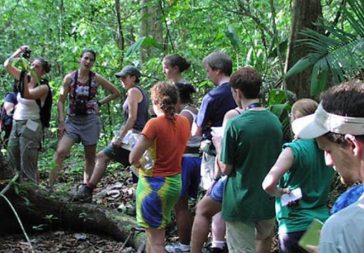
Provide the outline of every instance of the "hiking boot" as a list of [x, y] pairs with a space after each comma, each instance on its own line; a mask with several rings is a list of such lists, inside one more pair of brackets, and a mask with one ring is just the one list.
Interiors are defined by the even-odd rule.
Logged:
[[165, 250], [169, 253], [189, 253], [190, 251], [190, 246], [188, 245], [183, 245], [180, 243], [171, 243], [173, 244], [168, 244], [165, 246]]
[[92, 194], [93, 190], [85, 184], [83, 184], [79, 186], [76, 193], [74, 195], [72, 200], [77, 202], [86, 203], [91, 203], [92, 201]]

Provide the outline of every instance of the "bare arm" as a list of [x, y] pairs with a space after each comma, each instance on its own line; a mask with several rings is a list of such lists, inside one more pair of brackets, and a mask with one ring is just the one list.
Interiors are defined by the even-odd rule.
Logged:
[[127, 101], [128, 107], [128, 118], [124, 125], [121, 128], [118, 135], [117, 142], [113, 144], [119, 145], [117, 144], [121, 145], [121, 142], [124, 137], [129, 130], [133, 128], [134, 125], [137, 118], [138, 104], [141, 99], [142, 95], [140, 91], [136, 88], [133, 88], [128, 91]]
[[58, 123], [59, 133], [62, 137], [64, 131], [65, 111], [65, 103], [68, 95], [70, 91], [71, 78], [70, 75], [66, 75], [63, 81], [63, 84], [60, 91], [58, 103], [57, 108], [58, 106]]
[[10, 102], [6, 102], [5, 100], [4, 104], [4, 108], [6, 112], [6, 114], [10, 116], [11, 114], [12, 116], [12, 112], [15, 106], [15, 104]]
[[[215, 135], [213, 131], [212, 134], [212, 140], [214, 144], [216, 151], [215, 171], [215, 176], [220, 176], [221, 172], [225, 175], [227, 175], [231, 173], [232, 166], [231, 165], [227, 165], [221, 162], [220, 159], [221, 147], [221, 143], [223, 136]], [[222, 125], [223, 128], [225, 128], [228, 121], [239, 114], [235, 109], [232, 109], [225, 113]]]
[[120, 96], [120, 93], [118, 89], [110, 82], [101, 76], [97, 74], [95, 79], [97, 83], [98, 84], [100, 85], [110, 93], [109, 95], [99, 101], [101, 105], [102, 104], [105, 104], [116, 98]]
[[[39, 85], [34, 87], [30, 87], [29, 84], [28, 80], [27, 75], [24, 75], [24, 81], [23, 79], [24, 87], [24, 92], [23, 94], [24, 98], [29, 99], [45, 99], [46, 95], [48, 94], [49, 88], [47, 85]], [[32, 75], [33, 80], [39, 80], [39, 77], [35, 76], [33, 77]], [[31, 71], [31, 73], [36, 75], [34, 71]]]
[[12, 62], [14, 58], [17, 58], [29, 47], [24, 45], [25, 46], [22, 46], [13, 53], [9, 58], [5, 60], [4, 65], [4, 66], [8, 73], [12, 75], [16, 80], [19, 80], [20, 74], [20, 70], [17, 68], [13, 66], [12, 66], [11, 62]]
[[285, 148], [281, 153], [278, 158], [276, 162], [271, 169], [265, 178], [262, 184], [263, 189], [272, 196], [279, 197], [286, 193], [288, 189], [283, 189], [278, 187], [277, 185], [280, 179], [283, 175], [286, 172], [292, 167], [294, 160], [293, 153], [291, 149], [289, 148]]
[[147, 139], [144, 135], [141, 135], [141, 136], [134, 147], [131, 151], [129, 155], [129, 162], [137, 167], [139, 167], [140, 163], [141, 162], [139, 162], [142, 157], [143, 153], [152, 145], [152, 140]]

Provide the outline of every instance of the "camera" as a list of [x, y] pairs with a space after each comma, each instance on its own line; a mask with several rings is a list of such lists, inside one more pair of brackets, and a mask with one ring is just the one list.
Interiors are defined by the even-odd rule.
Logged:
[[21, 56], [26, 59], [29, 59], [31, 56], [31, 49], [27, 48], [26, 48], [24, 52], [23, 52]]

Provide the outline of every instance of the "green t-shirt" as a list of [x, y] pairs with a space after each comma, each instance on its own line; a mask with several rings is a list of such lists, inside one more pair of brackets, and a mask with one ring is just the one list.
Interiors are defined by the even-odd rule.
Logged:
[[315, 217], [323, 222], [329, 217], [329, 211], [327, 207], [327, 203], [330, 186], [334, 176], [334, 169], [325, 165], [324, 154], [318, 147], [314, 140], [299, 140], [285, 144], [284, 143], [283, 148], [289, 148], [293, 151], [294, 161], [293, 166], [282, 177], [279, 183], [280, 188], [285, 188], [294, 189], [300, 187], [302, 192], [302, 197], [297, 206], [288, 207], [281, 205], [280, 198], [276, 198], [276, 214], [279, 225], [279, 233], [285, 233], [301, 231], [305, 231]]
[[222, 144], [221, 157], [221, 161], [226, 164], [232, 165], [232, 170], [228, 177], [225, 186], [223, 198], [222, 211], [223, 218], [227, 221], [239, 221], [243, 222], [256, 221], [273, 218], [275, 216], [274, 201], [262, 188], [262, 182], [269, 171], [274, 164], [281, 150], [282, 140], [282, 128], [281, 124], [276, 116], [268, 110], [257, 111], [253, 110], [248, 110], [237, 116], [228, 122]]

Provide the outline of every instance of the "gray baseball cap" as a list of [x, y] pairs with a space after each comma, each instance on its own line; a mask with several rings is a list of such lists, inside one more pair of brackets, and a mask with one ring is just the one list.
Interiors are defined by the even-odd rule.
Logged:
[[131, 65], [128, 65], [124, 67], [121, 71], [116, 73], [115, 76], [118, 78], [124, 77], [128, 75], [135, 76], [138, 78], [140, 78], [141, 74], [139, 70], [135, 67]]

